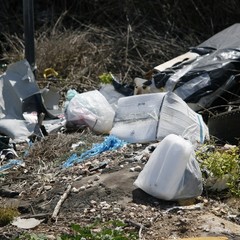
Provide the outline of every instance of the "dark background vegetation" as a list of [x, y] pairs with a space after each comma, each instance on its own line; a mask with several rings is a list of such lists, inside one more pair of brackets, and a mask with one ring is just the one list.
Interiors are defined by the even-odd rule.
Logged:
[[[239, 21], [240, 13], [240, 2], [237, 0], [203, 0], [199, 1], [195, 0], [187, 0], [183, 1], [177, 0], [155, 0], [151, 1], [139, 0], [95, 0], [91, 1], [87, 0], [34, 0], [35, 10], [36, 30], [44, 25], [52, 26], [63, 12], [68, 11], [63, 23], [65, 27], [76, 28], [83, 24], [95, 24], [100, 26], [115, 27], [120, 25], [124, 26], [129, 22], [140, 27], [150, 24], [158, 31], [167, 34], [173, 34], [176, 36], [181, 37], [187, 34], [195, 34], [202, 39], [212, 35], [230, 25]], [[13, 0], [5, 1], [1, 0], [0, 22], [1, 32], [16, 33], [21, 35], [22, 25], [22, 0]]]
[[[73, 86], [82, 90], [87, 86], [94, 85], [97, 81], [99, 74], [110, 71], [121, 75], [122, 80], [130, 80], [137, 76], [141, 77], [153, 67], [182, 53], [187, 51], [189, 47], [195, 46], [225, 28], [239, 21], [240, 15], [240, 0], [199, 0], [163, 0], [159, 1], [133, 0], [70, 0], [34, 0], [35, 17], [36, 59], [37, 66], [40, 74], [45, 67], [54, 67], [67, 82], [67, 87]], [[1, 60], [9, 63], [22, 58], [24, 46], [23, 27], [23, 12], [22, 1], [18, 0], [1, 1], [0, 20], [1, 37], [0, 56]], [[76, 78], [85, 86], [76, 86]]]

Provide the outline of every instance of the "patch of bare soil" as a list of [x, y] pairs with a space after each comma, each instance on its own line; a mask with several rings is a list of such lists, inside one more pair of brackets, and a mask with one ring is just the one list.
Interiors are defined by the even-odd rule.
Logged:
[[[42, 223], [30, 230], [24, 230], [10, 224], [0, 228], [0, 239], [14, 239], [25, 232], [38, 234], [42, 233], [50, 239], [56, 239], [57, 235], [70, 232], [70, 223], [76, 223], [82, 226], [90, 224], [98, 219], [102, 222], [115, 219], [120, 219], [128, 225], [129, 231], [136, 231], [141, 239], [175, 239], [191, 237], [216, 236], [224, 236], [228, 239], [240, 239], [240, 205], [239, 200], [234, 198], [220, 199], [217, 194], [210, 196], [206, 191], [199, 197], [190, 201], [179, 202], [165, 201], [152, 197], [133, 185], [134, 181], [150, 156], [151, 152], [142, 151], [149, 145], [137, 144], [129, 144], [124, 147], [114, 151], [107, 151], [67, 169], [61, 168], [62, 164], [72, 153], [90, 149], [92, 143], [101, 143], [105, 137], [95, 135], [88, 131], [84, 132], [65, 135], [65, 134], [45, 138], [42, 142], [35, 143], [29, 151], [29, 155], [24, 159], [25, 166], [11, 169], [1, 175], [1, 190], [5, 190], [16, 194], [1, 194], [1, 204], [5, 206], [17, 206], [22, 216], [43, 219]], [[56, 218], [52, 219], [53, 212], [69, 185], [71, 190], [60, 207]], [[73, 143], [79, 142], [81, 140], [81, 145], [73, 151], [71, 147]], [[20, 145], [18, 151], [26, 151], [26, 146], [21, 150]]]

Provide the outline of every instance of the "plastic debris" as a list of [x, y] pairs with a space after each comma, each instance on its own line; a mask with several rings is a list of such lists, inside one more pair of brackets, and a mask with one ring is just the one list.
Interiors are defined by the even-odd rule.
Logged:
[[124, 146], [128, 142], [123, 141], [112, 135], [109, 135], [109, 136], [105, 138], [104, 142], [103, 142], [99, 144], [93, 144], [93, 148], [83, 153], [79, 156], [75, 153], [69, 157], [62, 167], [65, 168], [71, 167], [72, 166], [76, 163], [80, 163], [89, 158], [97, 155], [101, 153], [106, 151], [115, 150], [119, 148]]
[[166, 93], [157, 93], [138, 95], [118, 99], [118, 108], [117, 108], [113, 124], [113, 128], [111, 129], [110, 133], [130, 143], [143, 143], [161, 140], [169, 134], [173, 134], [180, 135], [189, 140], [194, 144], [202, 143], [207, 139], [209, 139], [208, 129], [201, 115], [193, 111], [182, 99], [172, 92]]
[[14, 149], [10, 148], [6, 148], [8, 149], [3, 149], [0, 153], [0, 159], [4, 160], [7, 159], [14, 159], [15, 157], [19, 157], [18, 156]]
[[[52, 120], [56, 121], [59, 117], [55, 115], [56, 110], [52, 108], [57, 106], [58, 99], [53, 98], [48, 96], [44, 98], [35, 80], [35, 77], [28, 62], [25, 60], [23, 60], [10, 65], [9, 65], [5, 73], [0, 76], [0, 91], [1, 95], [0, 112], [0, 130], [1, 134], [10, 138], [15, 142], [20, 142], [27, 141], [28, 137], [29, 136], [34, 133], [36, 123], [37, 115], [44, 113], [45, 115], [45, 119], [49, 121]], [[34, 117], [32, 113], [38, 114]], [[58, 110], [56, 115], [59, 115]]]
[[73, 144], [72, 143], [71, 149], [72, 151], [76, 150], [77, 147], [85, 145], [85, 142], [81, 141], [78, 142]]
[[173, 92], [183, 99], [194, 111], [200, 111], [217, 106], [224, 105], [239, 99], [239, 87], [238, 78], [240, 57], [239, 46], [240, 43], [239, 38], [240, 24], [238, 23], [227, 28], [216, 34], [199, 45], [191, 48], [188, 52], [162, 64], [155, 67], [153, 73], [152, 79], [139, 84], [135, 94], [150, 93], [158, 91], [169, 91]]
[[109, 133], [112, 127], [115, 112], [109, 103], [103, 95], [97, 90], [93, 90], [79, 94], [76, 94], [70, 101], [65, 111], [65, 114], [68, 126], [73, 127], [80, 128], [78, 127], [88, 126], [92, 130], [97, 133]]
[[45, 79], [51, 80], [57, 78], [58, 74], [58, 72], [57, 72], [52, 68], [48, 68], [44, 70], [43, 75]]
[[195, 158], [195, 154], [193, 144], [188, 140], [186, 140], [182, 137], [174, 134], [170, 134], [161, 141], [151, 155], [148, 161], [133, 184], [137, 187], [140, 188], [145, 192], [157, 198], [167, 200], [175, 200], [193, 198], [201, 195], [203, 189], [202, 182], [202, 176], [200, 168]]
[[2, 172], [11, 168], [15, 166], [22, 165], [23, 163], [23, 161], [22, 160], [10, 159], [8, 163], [0, 167], [0, 172]]
[[187, 206], [175, 206], [167, 209], [164, 213], [168, 213], [173, 211], [186, 210], [199, 210], [203, 209], [204, 205], [203, 207], [203, 203], [198, 203], [198, 204]]
[[42, 221], [45, 221], [43, 220], [38, 220], [34, 218], [24, 219], [23, 219], [19, 217], [15, 219], [12, 223], [12, 225], [19, 227], [17, 228], [26, 229], [30, 229], [34, 228], [39, 225]]
[[76, 94], [80, 94], [75, 90], [73, 89], [69, 89], [67, 92], [67, 96], [66, 97], [67, 101], [70, 101]]

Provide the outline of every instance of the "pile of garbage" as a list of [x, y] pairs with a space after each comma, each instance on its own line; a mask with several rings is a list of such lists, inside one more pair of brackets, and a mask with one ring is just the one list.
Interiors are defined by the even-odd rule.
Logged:
[[[158, 142], [157, 146], [144, 168], [140, 173], [134, 184], [148, 193], [159, 198], [169, 200], [182, 199], [200, 196], [203, 188], [201, 171], [195, 156], [195, 149], [209, 139], [212, 134], [222, 140], [229, 140], [235, 143], [240, 135], [239, 128], [233, 130], [234, 136], [224, 120], [228, 135], [222, 133], [219, 115], [224, 113], [225, 118], [230, 111], [235, 114], [234, 119], [239, 119], [240, 114], [239, 105], [239, 90], [238, 73], [240, 69], [240, 42], [238, 36], [240, 25], [236, 24], [223, 31], [186, 53], [154, 68], [150, 79], [134, 78], [134, 87], [123, 85], [111, 74], [112, 82], [108, 84], [102, 84], [99, 89], [81, 93], [69, 88], [64, 106], [59, 106], [60, 93], [58, 89], [48, 86], [43, 89], [39, 89], [34, 75], [28, 62], [23, 60], [8, 66], [6, 71], [1, 77], [0, 85], [1, 91], [0, 104], [1, 108], [0, 123], [0, 140], [3, 159], [12, 159], [8, 163], [0, 167], [0, 172], [13, 165], [22, 164], [22, 161], [15, 161], [18, 157], [13, 147], [15, 143], [26, 142], [31, 145], [36, 141], [42, 141], [46, 135], [65, 131], [69, 128], [79, 129], [87, 127], [97, 134], [109, 135], [104, 142], [80, 156], [73, 155], [63, 164], [63, 168], [69, 167], [101, 152], [116, 149], [128, 143], [147, 143]], [[228, 104], [222, 104], [220, 100], [225, 99], [227, 93], [230, 97]], [[221, 109], [221, 113], [216, 116], [214, 109]], [[205, 114], [206, 112], [211, 114], [206, 121]], [[228, 126], [234, 127], [235, 123]]]

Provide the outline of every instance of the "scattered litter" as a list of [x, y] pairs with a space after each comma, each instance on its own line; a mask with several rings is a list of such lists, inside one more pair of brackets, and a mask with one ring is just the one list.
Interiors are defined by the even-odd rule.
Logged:
[[96, 166], [94, 166], [90, 165], [88, 169], [90, 173], [91, 172], [96, 171], [97, 170], [106, 168], [106, 167], [108, 163], [106, 162], [102, 162], [100, 163]]
[[67, 108], [69, 103], [75, 95], [80, 94], [74, 89], [69, 89], [66, 94], [66, 100], [64, 104], [65, 112]]
[[78, 94], [80, 94], [74, 89], [69, 89], [67, 92], [66, 99], [67, 101], [71, 101], [74, 96]]
[[2, 172], [11, 168], [15, 166], [24, 166], [24, 162], [22, 160], [10, 159], [8, 163], [0, 167], [0, 172]]
[[82, 141], [79, 141], [79, 142], [72, 144], [71, 149], [73, 152], [77, 147], [82, 146], [86, 144]]
[[168, 213], [173, 211], [184, 210], [201, 210], [203, 208], [204, 204], [202, 203], [198, 203], [198, 204], [187, 206], [175, 206], [170, 208], [165, 211], [164, 212], [164, 213]]
[[18, 228], [25, 229], [30, 229], [34, 228], [43, 222], [45, 220], [39, 220], [34, 218], [30, 218], [26, 219], [25, 218], [17, 217], [16, 220], [15, 218], [11, 224], [18, 227]]
[[183, 99], [194, 111], [198, 111], [204, 109], [214, 106], [228, 103], [229, 100], [239, 99], [239, 84], [237, 80], [238, 78], [240, 56], [239, 47], [240, 43], [239, 38], [240, 24], [235, 24], [216, 34], [196, 47], [192, 47], [190, 51], [158, 66], [153, 69], [156, 71], [153, 75], [151, 80], [147, 80], [142, 85], [142, 89], [148, 89], [147, 93], [159, 91], [169, 91], [173, 92]]
[[46, 68], [43, 73], [43, 77], [47, 80], [55, 80], [57, 78], [58, 74], [58, 72], [57, 72], [52, 68]]
[[18, 156], [16, 152], [13, 148], [6, 148], [8, 149], [3, 149], [0, 153], [0, 159], [2, 160], [9, 159], [13, 159], [17, 157], [18, 159]]
[[141, 166], [137, 166], [130, 168], [130, 172], [141, 172], [142, 169]]
[[127, 144], [125, 141], [121, 140], [116, 137], [112, 135], [107, 136], [109, 137], [105, 137], [105, 139], [103, 143], [97, 144], [93, 144], [93, 148], [83, 153], [79, 156], [76, 153], [70, 156], [67, 160], [63, 165], [63, 168], [67, 168], [72, 166], [76, 163], [79, 163], [89, 158], [97, 155], [105, 151], [114, 150], [115, 150]]
[[4, 74], [0, 76], [0, 90], [1, 94], [0, 101], [0, 106], [1, 110], [0, 115], [0, 133], [9, 137], [16, 142], [27, 141], [28, 137], [33, 134], [36, 127], [37, 116], [42, 113], [44, 113], [46, 119], [57, 119], [58, 117], [52, 114], [51, 109], [47, 109], [46, 105], [49, 105], [47, 101], [44, 102], [41, 92], [37, 84], [33, 73], [29, 64], [26, 60], [22, 60], [8, 66], [7, 70]]

